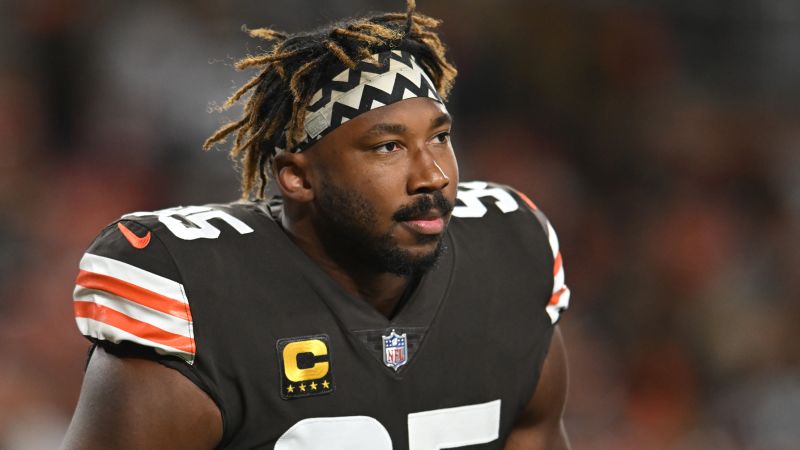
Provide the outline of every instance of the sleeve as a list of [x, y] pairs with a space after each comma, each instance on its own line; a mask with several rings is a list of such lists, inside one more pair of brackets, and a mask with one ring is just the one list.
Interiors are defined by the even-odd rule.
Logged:
[[73, 297], [75, 320], [80, 332], [92, 342], [114, 349], [137, 348], [150, 349], [158, 355], [176, 357], [190, 365], [194, 363], [196, 352], [192, 317], [188, 298], [175, 264], [167, 249], [148, 227], [138, 222], [123, 220], [109, 226], [101, 232], [80, 260]]
[[550, 318], [552, 324], [556, 324], [560, 319], [561, 315], [569, 306], [570, 294], [570, 290], [565, 283], [565, 274], [562, 256], [559, 241], [555, 230], [550, 222], [544, 214], [533, 201], [522, 192], [513, 190], [523, 201], [538, 220], [546, 235], [552, 255], [553, 261], [553, 286], [550, 299], [545, 309]]

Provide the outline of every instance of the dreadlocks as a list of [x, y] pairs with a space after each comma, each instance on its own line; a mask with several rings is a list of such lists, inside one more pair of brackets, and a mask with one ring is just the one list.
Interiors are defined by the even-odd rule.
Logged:
[[415, 0], [407, 0], [407, 11], [403, 13], [388, 13], [338, 22], [309, 33], [288, 34], [267, 28], [249, 29], [243, 28], [251, 37], [273, 42], [272, 48], [263, 54], [247, 56], [234, 64], [237, 70], [255, 68], [261, 71], [239, 88], [223, 105], [223, 109], [229, 108], [249, 93], [241, 118], [223, 126], [205, 141], [203, 148], [208, 151], [216, 144], [224, 142], [230, 135], [236, 135], [230, 151], [231, 158], [238, 159], [242, 167], [241, 186], [243, 197], [263, 198], [267, 182], [267, 170], [279, 142], [285, 141], [285, 148], [290, 148], [297, 142], [303, 130], [307, 108], [314, 93], [337, 72], [346, 68], [355, 68], [357, 62], [375, 53], [389, 49], [404, 50], [412, 54], [429, 76], [440, 96], [446, 99], [457, 73], [456, 68], [445, 59], [445, 47], [433, 29], [440, 24], [439, 20], [415, 12]]

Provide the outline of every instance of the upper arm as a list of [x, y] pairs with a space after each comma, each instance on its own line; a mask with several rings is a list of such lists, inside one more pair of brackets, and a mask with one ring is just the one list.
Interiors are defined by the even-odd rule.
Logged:
[[69, 449], [116, 448], [213, 448], [222, 436], [222, 416], [216, 404], [210, 397], [213, 385], [203, 387], [188, 375], [160, 363], [151, 358], [169, 358], [189, 369], [195, 361], [196, 349], [194, 326], [190, 302], [180, 273], [170, 251], [159, 236], [154, 223], [123, 219], [105, 228], [82, 257], [73, 295], [76, 324], [83, 335], [98, 344], [87, 367], [78, 404], [63, 445]]
[[87, 368], [78, 404], [63, 444], [62, 449], [133, 449], [146, 448], [211, 449], [218, 443], [222, 434], [222, 422], [220, 412], [208, 395], [183, 375], [154, 361], [137, 358], [123, 358], [107, 353], [99, 346], [95, 351]]
[[566, 401], [568, 379], [566, 358], [563, 340], [558, 326], [556, 326], [548, 354], [545, 360], [537, 387], [521, 416], [517, 421], [506, 443], [505, 450], [521, 450], [568, 449], [569, 445], [563, 422], [563, 413]]

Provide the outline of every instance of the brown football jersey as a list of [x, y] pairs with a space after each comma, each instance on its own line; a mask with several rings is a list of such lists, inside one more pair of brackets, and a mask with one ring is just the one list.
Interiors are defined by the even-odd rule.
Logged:
[[550, 224], [527, 197], [507, 187], [483, 182], [469, 182], [459, 185], [458, 202], [443, 241], [445, 248], [436, 266], [422, 277], [396, 314], [389, 319], [368, 304], [348, 294], [291, 241], [276, 221], [281, 201], [183, 207], [126, 215], [103, 230], [82, 258], [74, 297], [76, 319], [80, 332], [112, 353], [145, 355], [179, 371], [211, 396], [222, 413], [224, 432], [219, 448], [418, 450], [445, 448], [499, 449], [534, 391], [555, 325], [569, 301], [557, 239]]

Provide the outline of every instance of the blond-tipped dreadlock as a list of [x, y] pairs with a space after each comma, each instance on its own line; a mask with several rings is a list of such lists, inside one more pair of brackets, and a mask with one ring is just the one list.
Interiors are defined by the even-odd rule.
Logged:
[[441, 21], [415, 12], [415, 0], [407, 0], [407, 11], [403, 13], [390, 13], [352, 19], [327, 26], [314, 32], [291, 35], [266, 28], [250, 30], [243, 28], [252, 37], [274, 42], [272, 48], [266, 53], [243, 58], [235, 64], [237, 71], [255, 67], [261, 71], [237, 90], [222, 107], [226, 110], [247, 94], [251, 93], [245, 104], [242, 117], [221, 127], [204, 142], [203, 149], [208, 150], [218, 143], [224, 142], [229, 135], [236, 135], [229, 154], [243, 165], [241, 185], [243, 197], [263, 198], [267, 182], [267, 171], [277, 143], [284, 138], [287, 148], [291, 148], [303, 130], [306, 111], [313, 93], [344, 67], [354, 68], [357, 62], [372, 54], [390, 49], [407, 51], [412, 54], [429, 76], [440, 96], [446, 99], [457, 73], [455, 67], [445, 59], [445, 47], [434, 30]]

